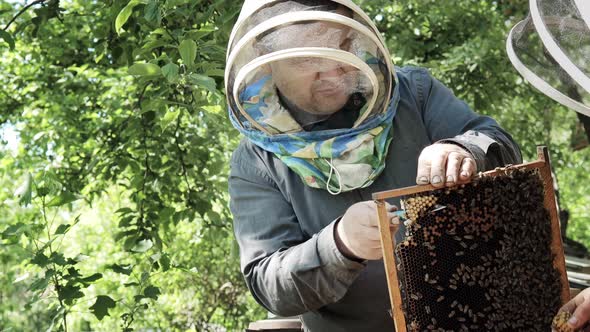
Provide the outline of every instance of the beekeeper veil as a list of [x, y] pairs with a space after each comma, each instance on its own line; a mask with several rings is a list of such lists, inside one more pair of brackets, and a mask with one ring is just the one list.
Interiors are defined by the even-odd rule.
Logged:
[[392, 90], [393, 78], [390, 57], [378, 32], [364, 12], [348, 0], [332, 1], [293, 0], [289, 1], [258, 1], [246, 1], [232, 33], [228, 50], [226, 76], [226, 90], [230, 106], [240, 126], [256, 129], [271, 135], [303, 131], [314, 123], [325, 121], [333, 114], [343, 109], [348, 110], [353, 118], [348, 127], [355, 128], [371, 117], [384, 112]]
[[225, 78], [230, 118], [233, 125], [253, 143], [277, 156], [309, 186], [325, 189], [334, 194], [370, 185], [384, 168], [386, 155], [392, 136], [392, 124], [399, 96], [391, 58], [376, 27], [362, 10], [349, 0], [246, 0], [231, 35], [228, 49]]
[[507, 41], [507, 49], [508, 55], [513, 65], [526, 80], [546, 95], [566, 106], [586, 116], [590, 116], [590, 0], [529, 0], [530, 15], [516, 25], [509, 34]]

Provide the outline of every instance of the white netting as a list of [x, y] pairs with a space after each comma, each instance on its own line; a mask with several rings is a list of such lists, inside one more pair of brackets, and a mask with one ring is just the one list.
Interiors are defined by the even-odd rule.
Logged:
[[243, 126], [260, 130], [270, 134], [290, 133], [305, 130], [311, 125], [325, 120], [342, 109], [350, 110], [354, 116], [354, 122], [341, 124], [345, 127], [356, 127], [372, 117], [385, 111], [393, 86], [392, 66], [388, 52], [374, 27], [353, 8], [344, 5], [345, 1], [328, 1], [291, 0], [287, 1], [272, 1], [254, 11], [250, 15], [237, 23], [228, 52], [226, 72], [226, 86], [230, 106]]
[[590, 2], [586, 0], [530, 0], [530, 15], [513, 28], [507, 40], [507, 49], [510, 60], [523, 77], [528, 80], [531, 84], [556, 101], [581, 113], [590, 116], [590, 19]]

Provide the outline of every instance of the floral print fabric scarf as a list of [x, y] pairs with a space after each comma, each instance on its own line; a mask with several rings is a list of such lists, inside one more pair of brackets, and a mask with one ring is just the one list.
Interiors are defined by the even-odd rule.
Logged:
[[240, 97], [245, 109], [252, 118], [271, 130], [282, 134], [269, 135], [250, 126], [245, 118], [237, 119], [235, 114], [230, 110], [229, 114], [233, 125], [252, 142], [263, 149], [273, 153], [301, 178], [304, 183], [310, 187], [326, 189], [333, 195], [369, 186], [385, 168], [385, 161], [392, 138], [392, 125], [399, 99], [399, 89], [396, 85], [386, 112], [371, 117], [356, 128], [315, 131], [303, 131], [299, 125], [282, 106], [278, 99], [274, 85], [268, 84], [270, 80], [262, 78], [244, 90]]

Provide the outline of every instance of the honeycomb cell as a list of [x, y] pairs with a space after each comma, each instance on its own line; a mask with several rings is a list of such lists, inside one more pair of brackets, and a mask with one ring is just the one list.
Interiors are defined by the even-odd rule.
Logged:
[[557, 332], [575, 332], [575, 330], [568, 325], [567, 322], [570, 318], [571, 317], [571, 313], [567, 312], [564, 311], [557, 314], [554, 318], [552, 322], [552, 328]]

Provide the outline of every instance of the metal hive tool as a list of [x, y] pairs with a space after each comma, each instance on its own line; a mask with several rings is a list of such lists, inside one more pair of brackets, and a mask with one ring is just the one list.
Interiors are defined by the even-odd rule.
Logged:
[[[552, 319], [561, 305], [570, 299], [557, 215], [550, 166], [546, 148], [538, 148], [539, 161], [500, 169], [481, 174], [470, 183], [452, 188], [437, 189], [431, 186], [417, 186], [373, 194], [378, 205], [385, 266], [396, 331], [550, 331]], [[384, 200], [400, 196], [407, 218], [404, 239], [397, 244], [392, 241]]]

